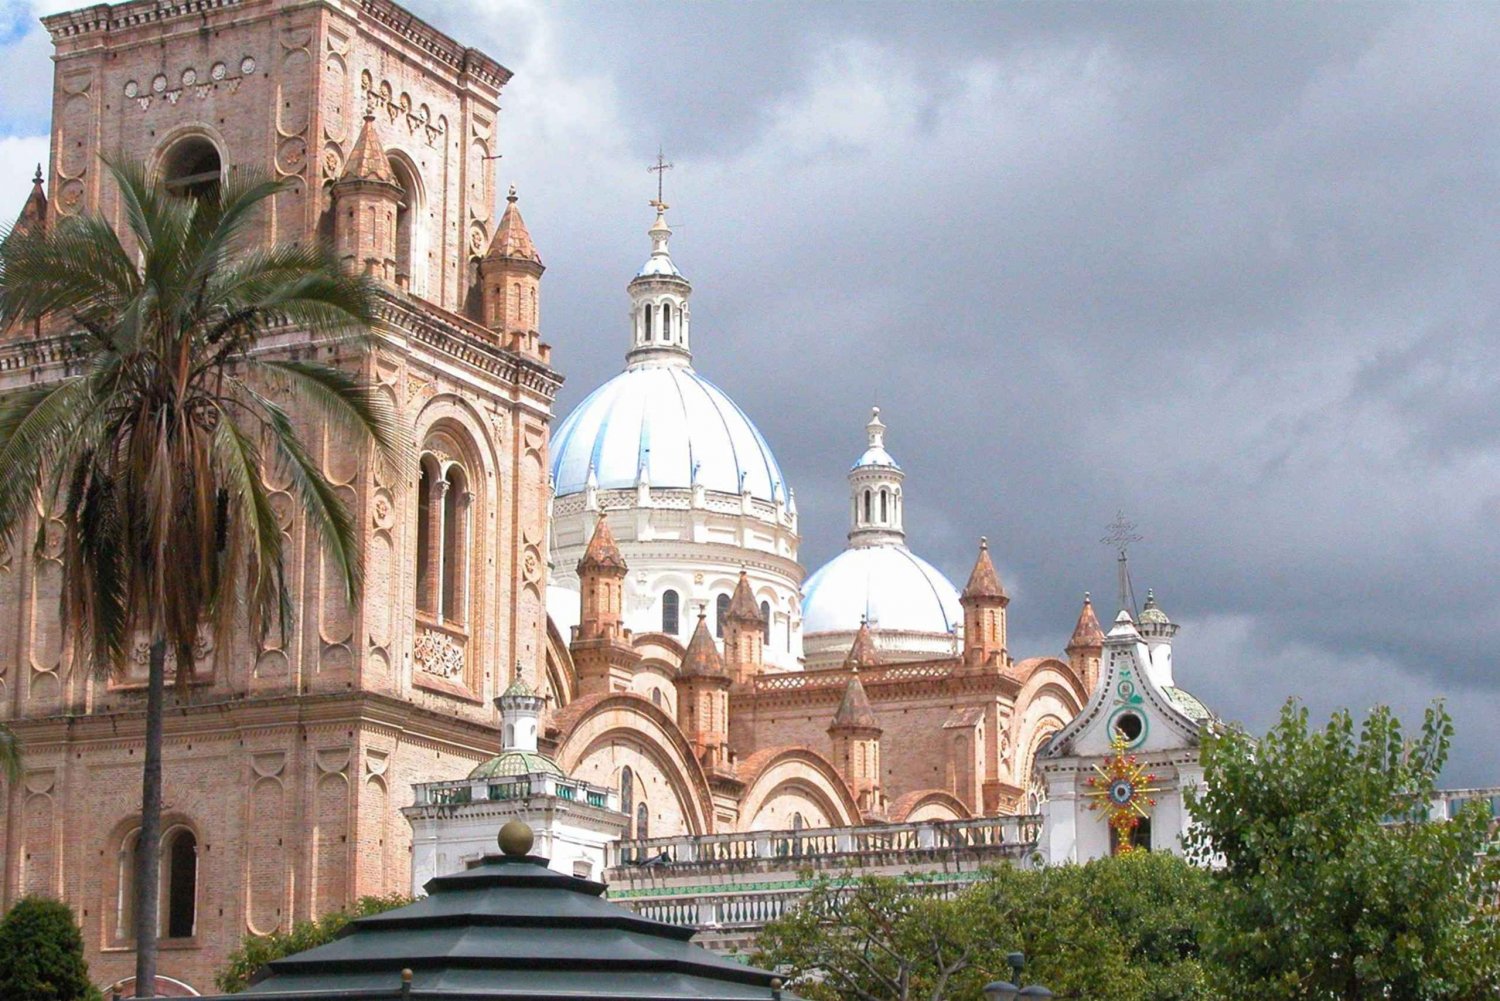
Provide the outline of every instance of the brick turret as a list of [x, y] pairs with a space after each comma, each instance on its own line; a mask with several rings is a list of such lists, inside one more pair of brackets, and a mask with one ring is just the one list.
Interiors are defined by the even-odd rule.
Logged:
[[747, 683], [762, 671], [765, 620], [753, 596], [746, 571], [742, 570], [725, 615], [724, 638], [724, 659], [731, 676], [736, 683]]
[[1071, 638], [1066, 648], [1069, 664], [1083, 683], [1086, 692], [1092, 692], [1098, 680], [1104, 639], [1104, 635], [1094, 612], [1089, 594], [1085, 592], [1083, 605]]
[[332, 186], [335, 253], [351, 273], [365, 275], [395, 285], [397, 277], [397, 217], [405, 194], [380, 143], [373, 110], [367, 110], [361, 130], [340, 177]]
[[577, 566], [581, 590], [580, 620], [571, 648], [578, 674], [580, 695], [626, 690], [639, 657], [630, 646], [628, 633], [623, 628], [623, 587], [628, 568], [608, 526], [607, 516], [601, 511], [592, 538]]
[[987, 539], [981, 537], [979, 555], [960, 599], [964, 612], [964, 660], [967, 667], [992, 665], [1003, 666], [1008, 660], [1006, 626], [1006, 607], [1009, 602], [989, 554]]
[[827, 731], [832, 743], [833, 761], [853, 791], [862, 813], [869, 819], [884, 816], [886, 802], [881, 783], [880, 739], [883, 731], [878, 722], [859, 677], [858, 667], [846, 661], [850, 668], [850, 678], [842, 700]]
[[678, 723], [704, 767], [711, 770], [728, 768], [729, 692], [732, 681], [706, 622], [705, 613], [700, 609], [697, 625], [689, 643], [676, 680]]
[[506, 207], [488, 251], [480, 264], [481, 292], [483, 323], [499, 335], [503, 345], [523, 353], [540, 356], [547, 353], [539, 338], [539, 308], [540, 278], [545, 269], [520, 212], [516, 187], [510, 186]]

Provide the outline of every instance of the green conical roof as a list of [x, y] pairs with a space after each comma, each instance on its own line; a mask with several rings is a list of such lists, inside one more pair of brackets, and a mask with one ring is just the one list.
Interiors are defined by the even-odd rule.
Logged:
[[[251, 1001], [306, 1001], [409, 997], [412, 1001], [569, 998], [596, 1001], [673, 1001], [697, 997], [717, 1001], [771, 1001], [773, 974], [717, 955], [689, 942], [695, 930], [650, 920], [602, 899], [605, 885], [552, 871], [539, 856], [488, 856], [465, 872], [435, 878], [426, 884], [428, 896], [405, 907], [353, 921], [335, 942], [271, 962], [241, 998]], [[413, 971], [409, 995], [401, 994], [402, 970]]]

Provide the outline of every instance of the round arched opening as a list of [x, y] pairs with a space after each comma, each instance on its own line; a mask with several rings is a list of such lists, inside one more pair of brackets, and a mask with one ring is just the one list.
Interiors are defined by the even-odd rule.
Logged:
[[223, 166], [218, 148], [204, 136], [193, 135], [177, 140], [163, 158], [160, 176], [163, 184], [171, 194], [197, 199], [216, 196], [221, 181]]
[[1114, 720], [1114, 728], [1128, 745], [1133, 745], [1140, 740], [1144, 732], [1144, 722], [1138, 714], [1127, 710], [1117, 715]]

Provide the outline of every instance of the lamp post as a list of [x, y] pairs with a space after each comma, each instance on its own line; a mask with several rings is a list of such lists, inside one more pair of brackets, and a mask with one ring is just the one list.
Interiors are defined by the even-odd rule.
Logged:
[[1021, 987], [1021, 972], [1025, 963], [1025, 957], [1020, 951], [1007, 954], [1007, 963], [1012, 969], [1013, 981], [997, 981], [986, 985], [982, 990], [987, 1001], [1048, 1001], [1054, 997], [1053, 992], [1047, 988], [1038, 984]]

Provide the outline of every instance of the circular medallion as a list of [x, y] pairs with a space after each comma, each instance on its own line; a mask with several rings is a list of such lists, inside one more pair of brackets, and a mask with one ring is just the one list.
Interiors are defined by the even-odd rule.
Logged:
[[196, 69], [189, 68], [184, 70], [181, 76], [181, 82], [184, 87], [192, 87], [197, 81]]
[[1108, 791], [1108, 796], [1111, 802], [1120, 806], [1127, 805], [1134, 796], [1134, 787], [1128, 780], [1118, 779], [1111, 784]]
[[211, 68], [210, 74], [212, 79], [216, 81], [223, 79], [227, 72], [227, 66], [222, 62], [215, 62]]
[[127, 98], [135, 98], [139, 92], [139, 86], [136, 80], [129, 80], [124, 86], [124, 93]]
[[167, 83], [167, 78], [163, 74], [158, 74], [153, 78], [152, 85], [153, 92], [160, 93], [165, 90]]
[[247, 76], [255, 72], [256, 67], [256, 61], [251, 57], [247, 56], [242, 59], [240, 66], [241, 74]]

